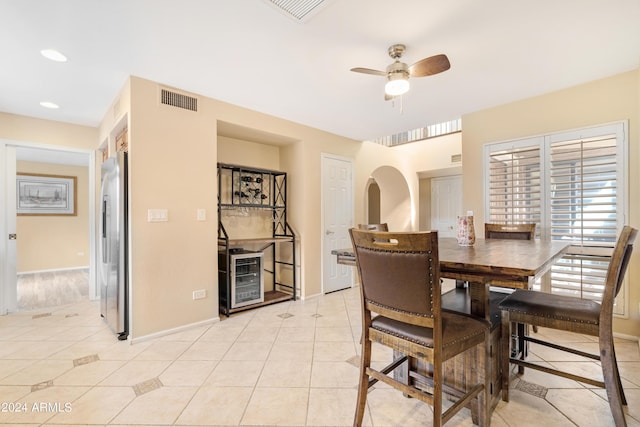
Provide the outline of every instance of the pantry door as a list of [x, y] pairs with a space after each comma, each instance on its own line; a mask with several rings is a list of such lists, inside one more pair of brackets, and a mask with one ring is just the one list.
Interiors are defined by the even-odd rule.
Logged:
[[456, 237], [457, 216], [462, 214], [462, 179], [460, 175], [447, 177], [433, 178], [431, 182], [431, 229], [438, 231], [439, 237]]
[[323, 262], [323, 281], [322, 292], [327, 293], [351, 287], [353, 283], [353, 267], [339, 264], [335, 255], [331, 254], [331, 250], [351, 247], [349, 230], [353, 225], [353, 165], [351, 160], [326, 154], [322, 154], [322, 208], [323, 216], [322, 220]]

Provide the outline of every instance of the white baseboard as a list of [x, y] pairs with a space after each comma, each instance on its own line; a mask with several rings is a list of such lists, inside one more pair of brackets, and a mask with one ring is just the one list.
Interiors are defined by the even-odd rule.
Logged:
[[319, 293], [317, 294], [315, 294], [302, 297], [301, 295], [300, 300], [307, 300], [320, 297], [323, 294]]
[[614, 332], [613, 335], [615, 338], [626, 339], [624, 340], [634, 341], [638, 343], [640, 347], [640, 337], [631, 335], [623, 334], [618, 333]]
[[50, 269], [40, 270], [28, 271], [18, 272], [17, 275], [18, 276], [30, 274], [48, 273], [53, 272], [61, 272], [79, 270], [89, 270], [90, 266], [80, 266], [76, 267], [70, 267], [66, 268]]
[[165, 336], [181, 332], [198, 327], [202, 326], [206, 326], [220, 321], [219, 317], [209, 319], [181, 326], [157, 332], [139, 337], [133, 338], [129, 338], [130, 343], [133, 344], [151, 340]]

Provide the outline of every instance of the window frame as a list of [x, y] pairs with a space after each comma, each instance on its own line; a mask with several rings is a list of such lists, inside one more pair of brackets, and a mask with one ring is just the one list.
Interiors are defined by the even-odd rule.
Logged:
[[[550, 195], [551, 183], [551, 144], [566, 141], [574, 141], [608, 135], [615, 135], [616, 143], [616, 165], [621, 166], [616, 169], [616, 235], [618, 235], [628, 220], [629, 194], [629, 150], [628, 121], [620, 121], [610, 123], [503, 141], [486, 143], [483, 147], [483, 183], [484, 217], [487, 222], [491, 217], [491, 204], [489, 199], [491, 184], [491, 155], [498, 151], [521, 150], [527, 148], [538, 147], [540, 154], [539, 172], [540, 176], [540, 221], [537, 225], [537, 237], [544, 239], [551, 239], [551, 199]], [[570, 254], [576, 256], [610, 254], [615, 243], [594, 248], [585, 244], [584, 240], [581, 245], [572, 245], [569, 250]], [[629, 311], [628, 302], [629, 287], [626, 279], [621, 290], [616, 299], [614, 314], [618, 317], [628, 318]], [[551, 283], [550, 274], [546, 274], [539, 286], [544, 291], [551, 292]]]

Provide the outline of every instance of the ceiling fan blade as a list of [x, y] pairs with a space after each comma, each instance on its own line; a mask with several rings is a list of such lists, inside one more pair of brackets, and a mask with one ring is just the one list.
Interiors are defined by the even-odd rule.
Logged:
[[425, 58], [415, 63], [409, 67], [409, 72], [412, 77], [420, 77], [432, 75], [448, 70], [450, 67], [450, 62], [445, 54], [441, 54]]
[[384, 71], [381, 71], [367, 68], [355, 67], [357, 68], [352, 68], [351, 71], [360, 73], [376, 75], [385, 76], [388, 74]]

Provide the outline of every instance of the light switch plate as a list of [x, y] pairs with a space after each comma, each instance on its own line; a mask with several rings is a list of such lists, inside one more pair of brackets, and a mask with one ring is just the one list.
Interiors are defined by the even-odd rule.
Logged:
[[206, 209], [200, 208], [198, 208], [197, 211], [197, 220], [200, 221], [206, 221]]
[[148, 209], [148, 222], [164, 222], [168, 221], [168, 210], [166, 209]]

